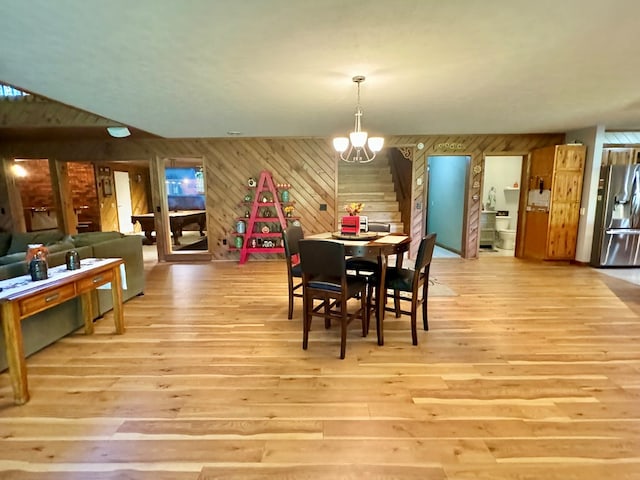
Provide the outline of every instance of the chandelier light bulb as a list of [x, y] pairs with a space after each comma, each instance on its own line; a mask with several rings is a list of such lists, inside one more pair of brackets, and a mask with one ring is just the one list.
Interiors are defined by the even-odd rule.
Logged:
[[353, 146], [357, 148], [361, 148], [365, 146], [367, 139], [368, 135], [367, 132], [357, 131], [359, 132], [351, 132], [350, 135], [350, 139]]
[[368, 145], [370, 149], [374, 152], [378, 152], [383, 148], [384, 142], [384, 138], [382, 137], [370, 137], [368, 140]]
[[346, 151], [349, 146], [349, 139], [346, 137], [337, 137], [333, 139], [333, 141], [334, 149], [338, 152], [342, 153]]

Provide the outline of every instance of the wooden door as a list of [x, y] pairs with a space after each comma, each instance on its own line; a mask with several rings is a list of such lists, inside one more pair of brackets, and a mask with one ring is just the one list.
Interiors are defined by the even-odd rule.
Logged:
[[551, 192], [551, 199], [545, 258], [553, 260], [571, 260], [575, 258], [581, 196], [582, 192], [584, 166], [586, 154], [586, 147], [582, 145], [558, 145], [556, 149]]

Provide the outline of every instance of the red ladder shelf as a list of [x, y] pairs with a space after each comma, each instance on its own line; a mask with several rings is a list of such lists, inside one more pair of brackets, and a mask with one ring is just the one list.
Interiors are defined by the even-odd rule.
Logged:
[[[258, 232], [254, 232], [254, 227], [257, 222], [268, 223], [279, 223], [282, 231], [287, 228], [287, 222], [283, 213], [282, 206], [270, 172], [266, 171], [262, 171], [254, 191], [254, 195], [251, 210], [246, 229], [241, 250], [239, 263], [242, 264], [246, 262], [250, 254], [255, 253], [284, 253], [284, 249], [282, 246], [274, 247], [251, 247], [252, 238], [275, 238], [276, 244], [280, 245], [281, 232], [270, 232], [266, 233]], [[259, 216], [260, 209], [266, 207], [272, 207], [275, 209], [276, 217], [263, 217]], [[270, 192], [272, 201], [266, 202], [261, 201], [264, 192]]]

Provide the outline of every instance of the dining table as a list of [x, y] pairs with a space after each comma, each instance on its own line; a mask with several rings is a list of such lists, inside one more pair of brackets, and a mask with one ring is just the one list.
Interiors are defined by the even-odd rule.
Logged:
[[395, 255], [395, 266], [401, 269], [405, 251], [409, 250], [411, 239], [408, 235], [401, 233], [375, 232], [361, 232], [357, 234], [343, 234], [339, 232], [325, 232], [311, 235], [306, 238], [324, 239], [341, 243], [345, 246], [345, 255], [349, 257], [362, 257], [377, 258], [379, 271], [375, 302], [376, 328], [378, 345], [384, 345], [384, 331], [383, 324], [385, 308], [385, 282], [386, 270], [389, 256]]

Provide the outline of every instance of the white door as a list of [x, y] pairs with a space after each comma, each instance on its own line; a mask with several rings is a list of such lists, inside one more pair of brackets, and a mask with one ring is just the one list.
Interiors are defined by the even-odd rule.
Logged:
[[131, 221], [132, 212], [131, 195], [129, 179], [129, 173], [125, 171], [114, 171], [115, 191], [117, 206], [119, 229], [120, 233], [133, 233], [134, 229], [133, 225]]

